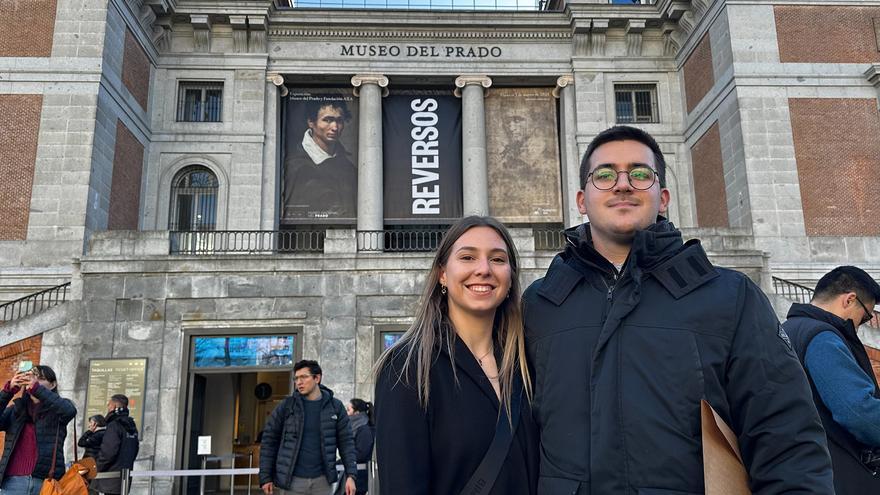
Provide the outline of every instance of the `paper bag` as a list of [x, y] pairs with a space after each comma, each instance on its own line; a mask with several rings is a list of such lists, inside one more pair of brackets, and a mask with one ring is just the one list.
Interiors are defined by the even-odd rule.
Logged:
[[705, 495], [751, 495], [748, 483], [748, 475], [741, 457], [736, 436], [730, 428], [714, 410], [708, 402], [701, 400], [702, 441], [705, 487]]

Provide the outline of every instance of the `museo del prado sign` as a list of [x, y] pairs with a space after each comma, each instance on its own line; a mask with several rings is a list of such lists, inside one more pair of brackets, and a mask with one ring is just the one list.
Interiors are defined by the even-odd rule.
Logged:
[[498, 58], [502, 56], [502, 49], [498, 46], [468, 46], [446, 45], [409, 45], [387, 44], [342, 44], [339, 48], [339, 55], [343, 57], [396, 57], [419, 58]]

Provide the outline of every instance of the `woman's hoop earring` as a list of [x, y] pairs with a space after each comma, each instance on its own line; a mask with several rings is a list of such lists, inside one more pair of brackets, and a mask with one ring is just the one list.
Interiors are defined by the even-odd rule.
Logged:
[[441, 285], [441, 294], [446, 295], [447, 293], [447, 287], [445, 285]]

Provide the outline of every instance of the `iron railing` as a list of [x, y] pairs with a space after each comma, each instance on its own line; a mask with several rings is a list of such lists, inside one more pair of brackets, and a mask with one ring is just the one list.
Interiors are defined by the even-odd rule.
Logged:
[[565, 245], [564, 231], [558, 228], [548, 228], [534, 227], [533, 229], [534, 247], [536, 251], [553, 251], [557, 252], [563, 250]]
[[68, 282], [0, 305], [0, 321], [10, 321], [28, 316], [65, 302], [70, 285]]
[[239, 253], [248, 254], [266, 254], [292, 252], [323, 252], [326, 230], [282, 230], [278, 231], [170, 231], [170, 254], [196, 255], [229, 254]]
[[437, 249], [447, 229], [415, 229], [413, 230], [391, 230], [357, 231], [358, 251], [399, 252], [431, 252]]
[[803, 285], [773, 276], [772, 278], [773, 288], [775, 293], [788, 299], [796, 302], [805, 304], [810, 302], [814, 293], [814, 289]]
[[[805, 304], [811, 301], [815, 291], [812, 288], [773, 276], [772, 279], [774, 291], [775, 293], [793, 301]], [[873, 318], [866, 323], [869, 328], [880, 329], [880, 315], [874, 308], [873, 313]]]
[[350, 9], [387, 10], [452, 10], [473, 11], [477, 10], [492, 11], [539, 11], [544, 10], [546, 0], [278, 0], [278, 7], [286, 8]]

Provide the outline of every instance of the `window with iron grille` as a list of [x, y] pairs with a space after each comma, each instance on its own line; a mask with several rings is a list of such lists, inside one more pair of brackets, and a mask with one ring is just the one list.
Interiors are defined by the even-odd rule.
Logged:
[[168, 229], [172, 231], [213, 231], [216, 227], [216, 218], [218, 183], [216, 176], [206, 167], [195, 165], [183, 169], [177, 174], [172, 182], [170, 212]]
[[657, 107], [657, 98], [656, 85], [650, 84], [641, 84], [637, 85], [615, 85], [615, 97], [616, 123], [655, 123], [659, 122], [659, 117]]
[[223, 82], [180, 82], [179, 87], [177, 113], [177, 122], [222, 122], [222, 102]]

